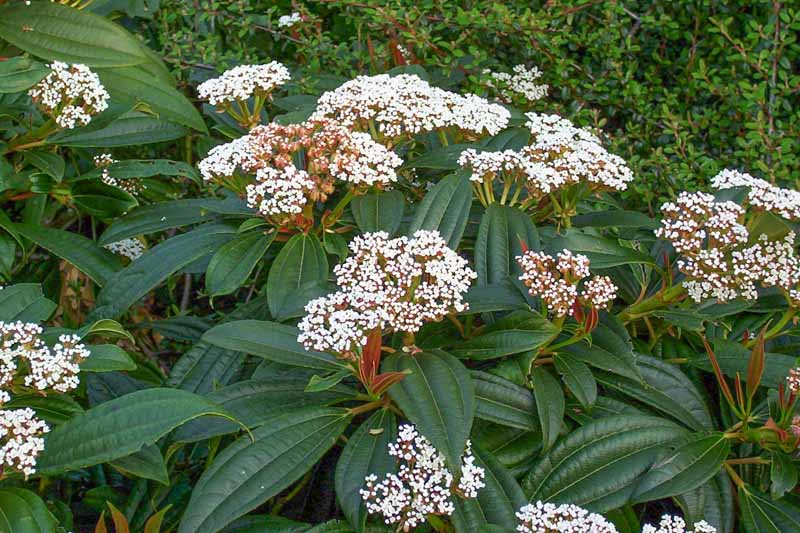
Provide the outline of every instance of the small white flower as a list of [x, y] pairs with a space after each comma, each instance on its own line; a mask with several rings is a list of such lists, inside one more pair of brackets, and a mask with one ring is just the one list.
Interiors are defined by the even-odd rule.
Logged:
[[145, 248], [143, 244], [139, 239], [133, 238], [128, 238], [120, 241], [107, 244], [104, 247], [113, 253], [126, 257], [132, 261], [134, 261], [140, 257], [144, 252]]
[[769, 211], [789, 220], [800, 220], [800, 191], [792, 189], [785, 189], [774, 186], [762, 179], [756, 178], [749, 174], [730, 169], [725, 169], [712, 178], [711, 183], [716, 190], [723, 190], [738, 187], [748, 187], [748, 202], [752, 206], [765, 211]]
[[647, 523], [642, 529], [642, 533], [716, 533], [716, 529], [705, 521], [702, 520], [693, 524], [693, 530], [686, 530], [686, 524], [683, 517], [665, 514], [661, 517], [658, 528]]
[[300, 15], [298, 12], [294, 12], [290, 15], [284, 15], [279, 18], [278, 23], [278, 27], [283, 28], [287, 28], [293, 26], [298, 23], [302, 20]]
[[484, 70], [484, 74], [489, 76], [485, 83], [490, 88], [497, 89], [504, 100], [511, 101], [517, 96], [522, 97], [529, 102], [533, 102], [547, 96], [549, 87], [547, 84], [540, 84], [536, 82], [542, 77], [542, 73], [536, 66], [529, 68], [522, 64], [514, 66], [512, 73], [500, 72], [495, 72], [488, 69]]

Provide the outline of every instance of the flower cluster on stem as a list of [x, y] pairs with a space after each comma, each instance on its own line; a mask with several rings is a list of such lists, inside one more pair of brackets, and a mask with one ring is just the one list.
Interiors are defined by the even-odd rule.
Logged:
[[372, 187], [383, 189], [390, 187], [397, 179], [396, 170], [403, 161], [393, 152], [375, 141], [367, 134], [353, 131], [328, 121], [308, 121], [300, 124], [284, 125], [272, 123], [255, 127], [248, 134], [229, 143], [214, 147], [198, 165], [204, 180], [218, 183], [245, 194], [249, 206], [258, 210], [260, 214], [277, 225], [286, 224], [302, 213], [307, 219], [314, 202], [323, 202], [335, 191], [337, 182], [345, 183], [349, 193], [360, 194]]
[[706, 522], [702, 520], [693, 524], [692, 529], [688, 530], [685, 520], [680, 516], [664, 514], [659, 521], [658, 527], [648, 524], [643, 527], [642, 533], [716, 533], [717, 529]]
[[522, 507], [516, 514], [519, 521], [516, 531], [520, 533], [617, 533], [616, 527], [602, 516], [572, 504], [555, 504], [538, 501]]
[[549, 85], [538, 83], [543, 73], [537, 66], [529, 67], [523, 64], [514, 65], [511, 73], [505, 72], [498, 72], [486, 69], [482, 72], [486, 77], [484, 82], [487, 87], [496, 91], [502, 100], [509, 102], [521, 101], [525, 103], [531, 103], [545, 97], [548, 93]]
[[711, 194], [682, 192], [674, 202], [665, 203], [662, 207], [663, 219], [655, 236], [669, 241], [681, 255], [676, 265], [686, 277], [682, 284], [692, 299], [698, 302], [711, 297], [724, 302], [737, 298], [754, 299], [758, 297], [757, 288], [775, 287], [781, 290], [794, 305], [800, 304], [800, 260], [795, 251], [795, 233], [789, 232], [781, 239], [771, 239], [765, 233], [753, 239], [744, 222], [746, 211], [736, 203], [729, 201], [717, 201]]
[[504, 107], [472, 94], [462, 95], [433, 86], [412, 73], [393, 76], [384, 74], [375, 76], [360, 76], [343, 84], [335, 90], [324, 93], [318, 101], [316, 110], [312, 118], [333, 120], [342, 125], [364, 131], [374, 131], [376, 135], [392, 139], [432, 131], [453, 128], [468, 134], [479, 135], [486, 133], [494, 135], [506, 127], [511, 113]]
[[19, 322], [0, 322], [0, 444], [0, 466], [6, 466], [29, 476], [35, 472], [36, 456], [45, 448], [41, 433], [49, 431], [47, 424], [37, 418], [33, 409], [3, 409], [2, 405], [11, 400], [11, 392], [35, 392], [43, 394], [52, 391], [64, 393], [78, 387], [79, 364], [90, 355], [78, 336], [65, 334], [59, 336], [58, 341], [51, 349], [41, 340], [42, 328], [36, 324]]
[[618, 289], [609, 277], [596, 275], [584, 283], [581, 291], [578, 287], [579, 283], [590, 275], [590, 260], [585, 256], [565, 249], [554, 257], [542, 252], [529, 250], [516, 258], [523, 272], [519, 278], [528, 287], [530, 295], [540, 297], [550, 313], [558, 317], [563, 317], [570, 313], [576, 304], [597, 309], [607, 309], [616, 296]]
[[365, 487], [359, 491], [369, 513], [382, 515], [387, 525], [397, 525], [398, 530], [409, 531], [424, 523], [428, 515], [451, 515], [455, 509], [451, 496], [456, 495], [465, 498], [476, 498], [479, 490], [484, 487], [484, 469], [475, 465], [469, 442], [462, 457], [461, 476], [456, 485], [452, 472], [447, 468], [445, 459], [413, 425], [404, 425], [399, 428], [397, 441], [389, 445], [389, 454], [397, 458], [400, 465], [397, 473], [387, 474], [380, 482], [375, 474], [365, 477]]
[[70, 65], [59, 61], [55, 61], [49, 65], [51, 72], [27, 92], [34, 102], [46, 113], [51, 116], [58, 126], [65, 129], [71, 129], [77, 126], [85, 126], [91, 121], [91, 117], [107, 109], [108, 105], [109, 95], [96, 74], [83, 64], [76, 64]]
[[100, 180], [107, 185], [120, 189], [132, 195], [140, 193], [144, 188], [139, 180], [135, 179], [118, 179], [111, 176], [109, 167], [119, 162], [113, 158], [111, 154], [105, 153], [93, 157], [94, 166], [102, 171]]
[[437, 231], [418, 230], [412, 237], [389, 238], [386, 232], [369, 233], [356, 237], [350, 244], [350, 256], [334, 269], [339, 290], [330, 295], [313, 300], [306, 305], [306, 315], [299, 324], [300, 334], [298, 339], [307, 349], [329, 352], [346, 359], [356, 359], [366, 342], [371, 331], [415, 333], [427, 322], [440, 320], [449, 313], [466, 311], [467, 305], [463, 297], [477, 274], [468, 266], [468, 261], [449, 248]]
[[134, 261], [140, 257], [144, 253], [145, 249], [144, 245], [141, 240], [134, 238], [129, 238], [119, 241], [107, 244], [104, 247], [113, 253], [120, 255], [127, 258], [132, 261]]
[[479, 152], [474, 149], [466, 149], [459, 158], [459, 164], [471, 172], [470, 178], [480, 201], [485, 205], [496, 202], [495, 182], [503, 185], [499, 203], [513, 205], [520, 204], [522, 210], [536, 208], [536, 216], [541, 219], [554, 214], [556, 218], [567, 218], [573, 214], [578, 201], [588, 194], [596, 194], [604, 191], [624, 190], [633, 178], [633, 174], [623, 159], [607, 151], [596, 136], [587, 130], [576, 127], [568, 120], [554, 115], [528, 113], [528, 126], [531, 130], [532, 142], [520, 150], [509, 150], [494, 152]]
[[771, 212], [788, 220], [800, 220], [800, 191], [792, 189], [786, 189], [775, 186], [764, 180], [740, 171], [729, 169], [725, 169], [716, 175], [711, 181], [712, 187], [718, 190], [724, 190], [739, 187], [744, 187], [748, 189], [747, 202], [752, 209]]

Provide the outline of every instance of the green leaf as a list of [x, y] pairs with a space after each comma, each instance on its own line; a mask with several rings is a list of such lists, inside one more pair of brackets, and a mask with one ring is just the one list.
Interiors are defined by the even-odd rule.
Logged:
[[0, 37], [17, 47], [35, 56], [45, 59], [84, 64], [91, 67], [114, 67], [144, 63], [149, 60], [139, 43], [134, 37], [120, 26], [102, 17], [85, 10], [79, 10], [56, 3], [43, 0], [27, 5], [23, 2], [7, 4], [0, 9]]
[[66, 394], [48, 393], [47, 397], [36, 394], [15, 394], [10, 401], [3, 406], [10, 409], [15, 408], [32, 408], [37, 414], [37, 416], [52, 426], [63, 424], [75, 416], [83, 412], [83, 408], [70, 396]]
[[597, 399], [597, 383], [588, 366], [582, 362], [568, 355], [559, 353], [554, 356], [555, 368], [562, 377], [565, 384], [575, 397], [585, 408], [590, 409]]
[[708, 433], [696, 433], [677, 443], [671, 451], [656, 461], [651, 470], [644, 475], [638, 484], [631, 498], [636, 502], [643, 502], [675, 496], [696, 489], [718, 474], [731, 449], [729, 439], [721, 432]]
[[164, 485], [169, 485], [169, 476], [163, 456], [157, 445], [149, 445], [144, 447], [139, 451], [128, 456], [117, 459], [110, 463], [111, 466], [135, 478], [142, 478], [156, 481]]
[[576, 358], [590, 366], [637, 381], [641, 380], [640, 371], [636, 364], [636, 357], [633, 352], [630, 338], [622, 325], [614, 318], [607, 321], [602, 321], [592, 333], [591, 342], [584, 341], [565, 347], [563, 351], [568, 352], [570, 356]]
[[744, 533], [783, 533], [791, 531], [800, 531], [800, 507], [794, 505], [786, 498], [774, 501], [767, 495], [750, 486], [746, 485], [738, 489], [741, 517], [741, 528]]
[[[61, 182], [64, 176], [65, 170], [65, 162], [63, 158], [57, 154], [44, 150], [28, 150], [24, 152], [25, 162], [30, 164], [35, 167], [43, 173], [51, 177], [57, 182]], [[0, 66], [4, 63], [0, 61]]]
[[16, 56], [0, 62], [0, 93], [6, 94], [22, 92], [28, 89], [43, 79], [50, 71], [46, 66], [27, 57], [21, 56]]
[[104, 288], [97, 297], [96, 307], [87, 320], [96, 320], [102, 318], [115, 318], [125, 312], [128, 308], [169, 277], [194, 261], [215, 251], [234, 235], [235, 229], [222, 224], [207, 224], [187, 233], [179, 235], [165, 241], [150, 249], [124, 269], [109, 278]]
[[3, 210], [0, 210], [0, 228], [2, 228], [16, 241], [20, 248], [24, 249], [25, 247], [21, 238], [16, 229], [14, 224], [8, 216]]
[[400, 382], [390, 387], [389, 394], [406, 416], [444, 457], [453, 471], [460, 472], [461, 460], [472, 425], [475, 409], [474, 390], [468, 370], [454, 357], [443, 352], [425, 352], [413, 356], [394, 354], [384, 360], [383, 372], [405, 372], [409, 373]]
[[544, 345], [555, 337], [559, 332], [559, 328], [540, 315], [529, 311], [517, 311], [487, 327], [481, 335], [459, 343], [451, 348], [450, 352], [455, 356], [463, 359], [486, 360], [534, 350]]
[[249, 436], [243, 436], [223, 450], [196, 483], [179, 528], [179, 533], [195, 533], [216, 532], [243, 515], [258, 507], [298, 479], [318, 461], [336, 441], [350, 421], [349, 410], [343, 409], [313, 407], [288, 413], [255, 430], [252, 441]]
[[472, 371], [471, 376], [475, 391], [476, 406], [475, 417], [506, 426], [531, 431], [536, 431], [540, 429], [534, 397], [529, 390], [501, 377], [481, 371]]
[[600, 418], [572, 431], [546, 454], [523, 479], [522, 487], [530, 501], [541, 500], [576, 504], [596, 512], [605, 512], [623, 505], [628, 502], [641, 475], [648, 471], [667, 445], [684, 434], [682, 428], [667, 420], [651, 416], [623, 415]]
[[[734, 379], [738, 373], [742, 380], [746, 382], [748, 373], [747, 369], [751, 351], [739, 343], [722, 339], [713, 342], [714, 354], [724, 374]], [[777, 353], [765, 353], [765, 364], [761, 384], [763, 386], [777, 389], [780, 384], [785, 382], [786, 377], [791, 369], [797, 366], [795, 357]], [[703, 351], [690, 355], [690, 365], [712, 373], [712, 367], [707, 354]]]
[[71, 190], [71, 195], [75, 205], [85, 213], [92, 216], [105, 219], [112, 219], [124, 214], [138, 205], [138, 201], [128, 193], [120, 189], [98, 181], [83, 181], [74, 184]]
[[523, 492], [516, 480], [500, 462], [490, 453], [475, 446], [472, 451], [476, 459], [476, 463], [484, 469], [484, 482], [486, 486], [478, 491], [477, 501], [486, 521], [493, 524], [514, 524], [518, 521], [514, 513], [527, 503]]
[[128, 238], [155, 233], [160, 231], [213, 220], [219, 216], [210, 208], [222, 205], [224, 201], [209, 199], [188, 199], [163, 202], [138, 207], [124, 216], [114, 221], [98, 240], [99, 244], [103, 245], [119, 241]]
[[415, 213], [408, 230], [410, 236], [419, 229], [430, 230], [437, 230], [450, 248], [456, 249], [465, 230], [472, 201], [472, 185], [466, 176], [459, 174], [453, 174], [443, 179], [430, 190], [416, 208]]
[[131, 371], [129, 370], [135, 370], [137, 366], [128, 353], [118, 346], [109, 344], [101, 345], [89, 345], [91, 355], [80, 364], [81, 371], [88, 372]]
[[110, 461], [133, 454], [144, 446], [152, 444], [175, 428], [188, 421], [203, 415], [227, 416], [218, 406], [202, 397], [182, 390], [161, 388], [151, 388], [130, 393], [94, 407], [56, 428], [45, 436], [45, 449], [38, 458], [37, 473], [45, 475], [53, 475]]
[[109, 319], [103, 319], [98, 321], [88, 323], [78, 330], [78, 334], [83, 338], [98, 336], [101, 337], [121, 339], [126, 339], [135, 344], [135, 338], [117, 322]]
[[468, 148], [474, 148], [473, 144], [454, 144], [433, 149], [423, 154], [408, 161], [405, 166], [418, 169], [449, 170], [455, 170], [459, 168], [458, 159], [463, 151]]
[[250, 354], [282, 364], [306, 368], [333, 371], [345, 369], [346, 365], [329, 354], [307, 350], [297, 342], [298, 328], [273, 322], [252, 320], [241, 320], [226, 323], [216, 326], [204, 334], [203, 341], [216, 346]]
[[615, 210], [600, 211], [576, 215], [572, 219], [573, 226], [578, 227], [586, 227], [607, 228], [609, 227], [622, 228], [647, 229], [652, 230], [657, 229], [660, 225], [658, 221], [644, 214], [635, 211]]
[[770, 468], [770, 477], [771, 481], [770, 488], [770, 492], [773, 499], [778, 499], [784, 496], [784, 494], [794, 489], [798, 481], [798, 471], [792, 459], [787, 455], [778, 452], [771, 455], [772, 462]]
[[404, 195], [399, 191], [394, 190], [357, 196], [350, 202], [351, 209], [356, 222], [363, 233], [382, 231], [392, 235], [399, 229], [404, 211]]
[[525, 309], [529, 307], [522, 292], [516, 288], [509, 279], [497, 284], [481, 285], [471, 286], [465, 296], [465, 300], [469, 307], [460, 314], [464, 315], [469, 314], [476, 314], [499, 311], [507, 311]]
[[84, 148], [95, 147], [101, 148], [126, 147], [134, 145], [149, 144], [169, 141], [184, 137], [188, 131], [182, 126], [156, 118], [151, 115], [138, 111], [130, 111], [110, 121], [106, 121], [96, 118], [86, 127], [75, 130], [66, 130], [48, 137], [47, 144]]
[[15, 226], [19, 233], [57, 256], [67, 261], [89, 277], [99, 285], [104, 286], [122, 267], [113, 254], [97, 245], [89, 239], [77, 233], [27, 224], [20, 224]]
[[0, 292], [0, 321], [10, 322], [14, 321], [33, 322], [41, 322], [50, 317], [56, 308], [56, 304], [45, 298], [39, 284], [27, 283], [4, 287]]
[[235, 432], [241, 429], [240, 425], [252, 428], [268, 423], [271, 419], [302, 407], [319, 406], [327, 406], [335, 403], [353, 399], [357, 394], [356, 390], [343, 385], [337, 385], [321, 392], [305, 392], [307, 378], [293, 375], [277, 376], [241, 381], [214, 391], [206, 395], [207, 399], [219, 405], [236, 420], [238, 424], [223, 418], [211, 416], [199, 418], [185, 424], [173, 433], [172, 439], [177, 442], [193, 442]]
[[691, 380], [674, 366], [648, 356], [638, 355], [638, 366], [644, 378], [641, 382], [597, 372], [595, 376], [604, 387], [615, 390], [666, 415], [696, 431], [713, 428], [714, 424], [704, 397]]
[[[162, 159], [153, 159], [151, 160], [127, 160], [117, 161], [104, 168], [97, 168], [80, 176], [79, 180], [100, 179], [105, 171], [114, 178], [119, 180], [147, 178], [157, 176], [164, 176], [185, 177], [197, 182], [202, 181], [199, 173], [193, 166], [185, 162]], [[208, 199], [199, 199], [195, 200], [177, 200], [172, 203], [179, 204], [186, 202], [221, 202], [220, 200]]]
[[44, 502], [35, 492], [22, 488], [2, 488], [0, 492], [0, 532], [5, 533], [55, 533], [58, 522], [49, 510]]
[[153, 113], [161, 119], [195, 129], [202, 133], [207, 133], [207, 129], [201, 116], [197, 110], [182, 93], [163, 80], [146, 72], [143, 68], [135, 66], [109, 69], [105, 68], [96, 69], [101, 81], [115, 101], [131, 107], [143, 101]]
[[545, 450], [550, 448], [558, 438], [562, 426], [565, 409], [565, 398], [560, 382], [544, 368], [536, 365], [531, 372], [530, 377], [542, 432]]
[[231, 241], [220, 248], [212, 257], [206, 272], [206, 286], [209, 293], [213, 296], [223, 295], [232, 293], [244, 284], [275, 238], [276, 232], [266, 235], [260, 232], [252, 232], [238, 235]]
[[562, 234], [556, 234], [548, 230], [547, 248], [550, 253], [557, 253], [565, 249], [585, 255], [590, 259], [592, 270], [608, 268], [629, 264], [647, 264], [654, 265], [655, 261], [650, 256], [631, 248], [624, 246], [614, 240], [589, 234], [576, 229], [568, 229]]
[[375, 474], [380, 481], [386, 473], [395, 472], [397, 467], [395, 458], [388, 453], [388, 446], [396, 440], [398, 427], [395, 415], [389, 410], [381, 409], [361, 424], [357, 430], [350, 436], [337, 462], [335, 474], [335, 492], [343, 513], [348, 520], [359, 532], [363, 531], [368, 514], [363, 500], [359, 492], [364, 486], [366, 475]]
[[266, 286], [270, 313], [274, 316], [280, 315], [285, 307], [293, 306], [295, 302], [290, 301], [292, 296], [303, 286], [313, 282], [326, 280], [328, 276], [328, 261], [324, 250], [317, 237], [311, 234], [296, 234], [285, 244], [274, 261], [270, 270]]
[[520, 270], [516, 258], [523, 254], [523, 247], [527, 249], [538, 250], [540, 245], [538, 233], [529, 216], [518, 209], [498, 204], [490, 204], [481, 220], [475, 245], [475, 266], [478, 276], [478, 284], [483, 285], [502, 282]]

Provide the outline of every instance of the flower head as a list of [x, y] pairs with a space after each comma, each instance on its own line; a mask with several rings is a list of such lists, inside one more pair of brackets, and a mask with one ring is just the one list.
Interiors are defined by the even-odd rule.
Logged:
[[495, 72], [488, 69], [484, 69], [483, 73], [488, 76], [485, 83], [489, 88], [497, 90], [503, 100], [510, 102], [517, 98], [521, 98], [528, 102], [533, 102], [546, 96], [548, 93], [549, 85], [537, 83], [543, 72], [535, 66], [530, 68], [523, 64], [519, 64], [514, 66], [511, 73], [503, 72]]
[[252, 65], [241, 65], [225, 71], [220, 77], [207, 80], [198, 86], [198, 96], [213, 105], [219, 105], [246, 100], [252, 96], [256, 95], [268, 98], [275, 89], [285, 84], [291, 77], [288, 70], [283, 64], [274, 61], [266, 64]]
[[461, 479], [454, 490], [454, 476], [447, 467], [445, 459], [413, 425], [404, 425], [399, 428], [399, 434], [396, 442], [389, 445], [389, 454], [397, 458], [400, 466], [397, 474], [388, 474], [380, 482], [374, 473], [365, 478], [365, 486], [360, 492], [369, 513], [384, 515], [385, 524], [397, 524], [399, 530], [408, 531], [424, 523], [427, 515], [451, 515], [455, 509], [451, 497], [455, 492], [466, 498], [475, 498], [479, 489], [484, 487], [484, 470], [474, 464], [475, 459], [471, 452], [469, 442], [462, 458]]
[[86, 65], [78, 64], [69, 65], [59, 61], [55, 61], [48, 66], [52, 71], [28, 91], [31, 98], [42, 110], [52, 116], [56, 123], [64, 129], [72, 129], [79, 125], [84, 126], [88, 124], [93, 116], [107, 109], [108, 105], [109, 95], [96, 74], [89, 69]]
[[140, 257], [144, 253], [145, 249], [144, 244], [139, 239], [133, 238], [128, 238], [120, 241], [107, 244], [104, 247], [112, 252], [127, 258], [132, 261], [134, 261]]
[[599, 309], [606, 309], [616, 296], [617, 288], [608, 276], [596, 276], [585, 282], [582, 291], [577, 290], [579, 282], [590, 275], [588, 258], [581, 254], [575, 254], [565, 249], [554, 257], [543, 252], [529, 251], [516, 258], [522, 270], [522, 275], [518, 278], [528, 287], [530, 295], [540, 297], [551, 313], [560, 318], [569, 314], [576, 302]]
[[101, 180], [105, 184], [122, 190], [132, 195], [140, 193], [143, 189], [142, 184], [136, 179], [117, 179], [110, 175], [110, 166], [119, 163], [110, 154], [105, 153], [93, 157], [93, 160], [96, 168], [102, 169]]
[[278, 28], [286, 28], [291, 27], [300, 22], [301, 22], [302, 18], [298, 12], [294, 12], [290, 15], [284, 15], [278, 18]]
[[702, 520], [693, 524], [693, 530], [686, 530], [686, 524], [683, 517], [665, 514], [661, 517], [658, 528], [647, 523], [643, 528], [641, 533], [716, 533], [716, 529], [705, 521]]
[[398, 137], [402, 135], [412, 135], [452, 127], [476, 134], [488, 133], [494, 135], [506, 127], [511, 114], [505, 108], [475, 95], [461, 95], [433, 86], [415, 75], [405, 74], [394, 76], [385, 74], [374, 76], [360, 76], [345, 83], [335, 90], [324, 93], [317, 102], [317, 108], [312, 118], [326, 118], [334, 120], [347, 127], [355, 127], [365, 132], [372, 122], [379, 132], [387, 137]]
[[26, 477], [35, 473], [36, 459], [40, 452], [44, 450], [44, 440], [41, 435], [49, 431], [48, 425], [37, 417], [35, 411], [29, 407], [22, 409], [0, 409], [0, 467], [7, 467], [23, 473]]
[[730, 169], [725, 169], [716, 175], [711, 181], [712, 186], [718, 190], [723, 190], [738, 187], [745, 187], [749, 189], [747, 198], [750, 206], [765, 211], [769, 211], [789, 220], [800, 220], [800, 190], [779, 188], [762, 179], [756, 178], [749, 174]]
[[614, 525], [598, 514], [590, 512], [576, 505], [570, 504], [555, 504], [538, 501], [522, 507], [516, 514], [519, 521], [516, 531], [522, 533], [616, 533], [617, 530]]
[[339, 290], [331, 295], [313, 300], [306, 307], [306, 315], [299, 325], [301, 333], [298, 339], [306, 348], [336, 353], [351, 359], [366, 342], [367, 335], [374, 329], [412, 333], [416, 332], [427, 322], [440, 320], [449, 313], [463, 311], [468, 307], [463, 297], [476, 275], [465, 259], [449, 248], [437, 231], [418, 230], [411, 238], [403, 237], [392, 239], [384, 232], [369, 233], [355, 238], [350, 244], [350, 256], [334, 269]]

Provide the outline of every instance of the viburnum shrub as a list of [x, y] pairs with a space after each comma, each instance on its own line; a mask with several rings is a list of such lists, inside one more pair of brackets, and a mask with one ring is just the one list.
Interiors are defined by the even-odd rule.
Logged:
[[[800, 530], [796, 458], [800, 441], [800, 367], [795, 358], [800, 271], [795, 225], [800, 217], [800, 193], [742, 169], [719, 172], [708, 191], [679, 191], [654, 219], [621, 203], [620, 196], [638, 178], [602, 131], [547, 111], [548, 73], [526, 64], [482, 73], [486, 97], [442, 86], [419, 65], [346, 81], [319, 94], [306, 94], [291, 65], [273, 61], [221, 69], [182, 94], [161, 62], [123, 27], [95, 13], [51, 1], [0, 5], [0, 33], [10, 57], [0, 62], [0, 102], [4, 107], [0, 229], [0, 464], [0, 508], [12, 531], [105, 531], [107, 511], [117, 531], [318, 531], [719, 532]], [[305, 23], [300, 14], [281, 19], [281, 28]]]

